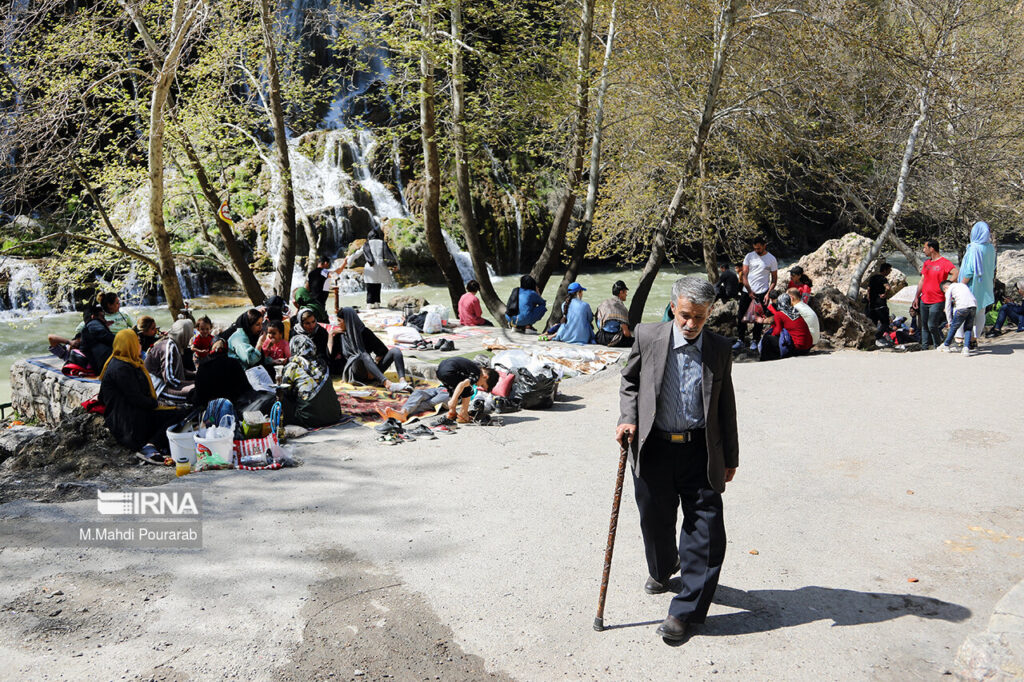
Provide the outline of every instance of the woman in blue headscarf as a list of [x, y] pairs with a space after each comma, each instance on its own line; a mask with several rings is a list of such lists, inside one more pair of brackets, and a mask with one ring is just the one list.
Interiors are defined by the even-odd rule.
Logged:
[[994, 279], [996, 264], [996, 251], [992, 242], [989, 224], [980, 220], [973, 225], [971, 233], [971, 240], [965, 252], [960, 270], [960, 281], [968, 285], [977, 301], [978, 311], [975, 321], [975, 332], [972, 336], [972, 341], [980, 337], [985, 325], [985, 308], [995, 302], [994, 291]]

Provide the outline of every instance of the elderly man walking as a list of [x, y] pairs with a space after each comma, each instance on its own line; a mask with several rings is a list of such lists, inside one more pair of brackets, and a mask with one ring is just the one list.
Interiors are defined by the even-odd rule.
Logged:
[[[731, 376], [732, 356], [728, 339], [703, 329], [715, 300], [715, 288], [702, 277], [686, 277], [675, 282], [672, 292], [672, 321], [636, 326], [636, 340], [622, 375], [620, 391], [620, 416], [615, 437], [622, 447], [628, 447], [649, 575], [644, 588], [649, 595], [667, 592], [672, 574], [681, 569], [682, 590], [671, 600], [667, 619], [656, 630], [668, 642], [685, 641], [689, 625], [703, 623], [715, 592], [726, 546], [721, 494], [738, 467], [738, 445], [735, 398]], [[681, 503], [684, 520], [676, 547], [676, 518]]]

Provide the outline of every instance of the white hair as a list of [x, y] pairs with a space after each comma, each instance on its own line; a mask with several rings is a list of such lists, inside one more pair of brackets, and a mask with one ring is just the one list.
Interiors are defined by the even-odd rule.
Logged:
[[707, 306], [713, 303], [716, 295], [715, 289], [706, 278], [697, 276], [689, 276], [678, 279], [673, 285], [672, 290], [673, 303], [678, 302], [681, 298], [689, 301], [693, 304], [701, 306]]

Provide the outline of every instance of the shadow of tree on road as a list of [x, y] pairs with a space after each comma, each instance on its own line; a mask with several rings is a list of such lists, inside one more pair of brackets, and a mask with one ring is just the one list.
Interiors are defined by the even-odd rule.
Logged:
[[971, 611], [963, 606], [929, 597], [909, 594], [878, 593], [814, 586], [808, 586], [793, 590], [770, 589], [745, 591], [720, 585], [716, 591], [714, 603], [739, 609], [743, 612], [708, 616], [702, 635], [721, 636], [759, 633], [824, 620], [831, 620], [834, 626], [848, 626], [882, 622], [908, 615], [960, 623], [971, 616]]

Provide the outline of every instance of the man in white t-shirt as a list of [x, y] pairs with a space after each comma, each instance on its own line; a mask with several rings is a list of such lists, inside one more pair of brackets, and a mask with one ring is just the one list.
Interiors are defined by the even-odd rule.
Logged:
[[[759, 237], [752, 242], [753, 251], [746, 255], [743, 264], [741, 279], [746, 295], [741, 301], [739, 315], [738, 332], [739, 338], [732, 348], [736, 350], [742, 349], [746, 345], [747, 325], [742, 319], [751, 301], [761, 303], [767, 311], [768, 299], [777, 282], [778, 263], [775, 257], [768, 252], [765, 238]], [[756, 350], [763, 332], [763, 324], [754, 322], [752, 340], [750, 346], [750, 350]]]

